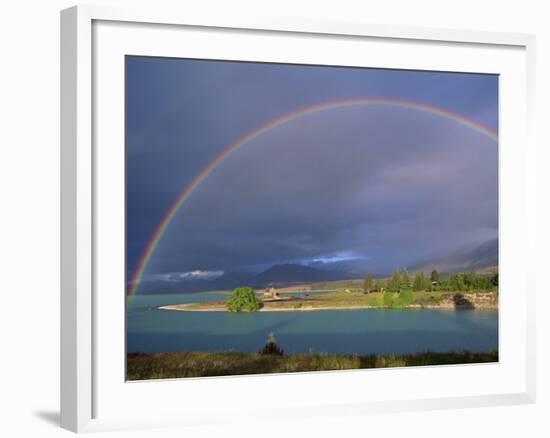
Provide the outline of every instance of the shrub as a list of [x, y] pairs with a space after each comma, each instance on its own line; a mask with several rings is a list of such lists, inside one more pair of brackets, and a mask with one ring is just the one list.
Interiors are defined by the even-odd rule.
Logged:
[[404, 290], [400, 292], [398, 297], [399, 303], [402, 306], [407, 306], [411, 304], [415, 301], [415, 296], [413, 292], [409, 290]]
[[236, 288], [228, 297], [225, 304], [228, 311], [233, 312], [254, 312], [260, 309], [263, 305], [261, 301], [257, 297], [253, 288], [246, 287]]
[[387, 307], [391, 307], [393, 303], [394, 299], [394, 294], [392, 293], [384, 293], [383, 296], [383, 305]]
[[411, 304], [415, 301], [415, 297], [414, 293], [410, 290], [404, 290], [399, 293], [383, 293], [383, 306], [396, 309], [402, 308]]
[[270, 332], [268, 336], [267, 341], [263, 348], [259, 351], [259, 354], [264, 355], [271, 355], [282, 356], [285, 352], [277, 345], [275, 337], [273, 333], [274, 332]]
[[377, 294], [368, 300], [368, 305], [372, 306], [373, 307], [381, 307], [383, 304], [383, 299], [384, 293], [377, 293]]

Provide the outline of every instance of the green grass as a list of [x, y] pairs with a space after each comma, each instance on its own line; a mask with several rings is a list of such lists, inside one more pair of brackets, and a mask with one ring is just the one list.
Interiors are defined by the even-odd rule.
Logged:
[[423, 305], [430, 305], [439, 304], [443, 299], [448, 297], [453, 294], [444, 292], [434, 291], [433, 292], [427, 291], [423, 291], [421, 292], [415, 292], [415, 303]]
[[364, 356], [350, 355], [331, 355], [319, 353], [301, 354], [282, 356], [263, 355], [256, 353], [222, 352], [218, 353], [206, 352], [188, 352], [151, 354], [131, 353], [127, 355], [127, 380], [136, 380], [236, 375], [337, 370], [375, 368], [475, 363], [498, 362], [498, 352], [475, 353], [465, 352], [433, 353], [428, 352], [409, 355], [368, 355]]

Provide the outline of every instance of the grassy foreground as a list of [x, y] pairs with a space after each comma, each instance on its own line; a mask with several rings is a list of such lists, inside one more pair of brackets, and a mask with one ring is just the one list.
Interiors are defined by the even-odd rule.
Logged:
[[222, 352], [218, 353], [206, 352], [188, 352], [151, 354], [131, 353], [127, 354], [127, 380], [136, 380], [235, 375], [335, 370], [435, 365], [498, 362], [498, 351], [484, 353], [458, 352], [442, 353], [430, 353], [430, 352], [399, 356], [391, 355], [384, 356], [376, 355], [359, 356], [351, 355], [302, 354], [279, 356], [256, 353]]

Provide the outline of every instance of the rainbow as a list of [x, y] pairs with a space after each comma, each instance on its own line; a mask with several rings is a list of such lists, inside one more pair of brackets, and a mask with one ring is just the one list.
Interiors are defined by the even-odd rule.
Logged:
[[170, 223], [183, 204], [187, 201], [194, 191], [204, 180], [215, 169], [226, 159], [241, 147], [263, 134], [286, 123], [309, 114], [343, 107], [373, 105], [398, 107], [412, 109], [434, 114], [457, 122], [493, 140], [498, 142], [498, 134], [490, 129], [459, 114], [427, 104], [406, 100], [378, 98], [352, 98], [332, 101], [299, 108], [261, 125], [249, 132], [232, 143], [215, 156], [209, 164], [201, 170], [189, 184], [183, 188], [158, 225], [142, 253], [130, 282], [127, 295], [134, 296], [149, 262]]

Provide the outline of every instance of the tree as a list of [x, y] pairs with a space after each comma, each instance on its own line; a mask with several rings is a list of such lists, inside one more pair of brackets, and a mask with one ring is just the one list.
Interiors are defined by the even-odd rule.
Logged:
[[379, 279], [376, 279], [374, 285], [374, 289], [379, 292], [381, 292], [384, 288], [384, 281]]
[[426, 279], [423, 272], [418, 272], [420, 273], [416, 273], [413, 284], [413, 290], [416, 291], [421, 291], [425, 289], [426, 287]]
[[493, 287], [498, 287], [499, 283], [499, 276], [498, 272], [492, 276], [490, 281]]
[[431, 272], [430, 279], [432, 283], [439, 283], [440, 279], [440, 275], [438, 271], [435, 269]]
[[373, 280], [371, 275], [369, 274], [368, 274], [365, 276], [363, 288], [365, 293], [370, 293], [373, 289]]
[[465, 274], [464, 275], [464, 283], [467, 289], [469, 290], [473, 290], [478, 289], [481, 282], [479, 281], [478, 277], [475, 273], [475, 272], [472, 271]]
[[225, 305], [228, 311], [233, 312], [254, 312], [260, 309], [263, 305], [261, 301], [257, 297], [255, 292], [253, 288], [247, 287], [240, 287], [242, 288], [237, 288], [228, 296], [226, 300]]
[[398, 292], [400, 288], [401, 284], [401, 275], [399, 270], [395, 270], [390, 279], [388, 279], [387, 286], [388, 291], [393, 292]]
[[407, 270], [408, 269], [405, 269], [401, 277], [401, 281], [399, 289], [400, 291], [409, 290], [410, 290], [411, 286], [411, 283], [409, 274]]
[[452, 274], [449, 278], [449, 289], [453, 291], [463, 291], [467, 290], [467, 287], [464, 281], [464, 275], [462, 274]]

